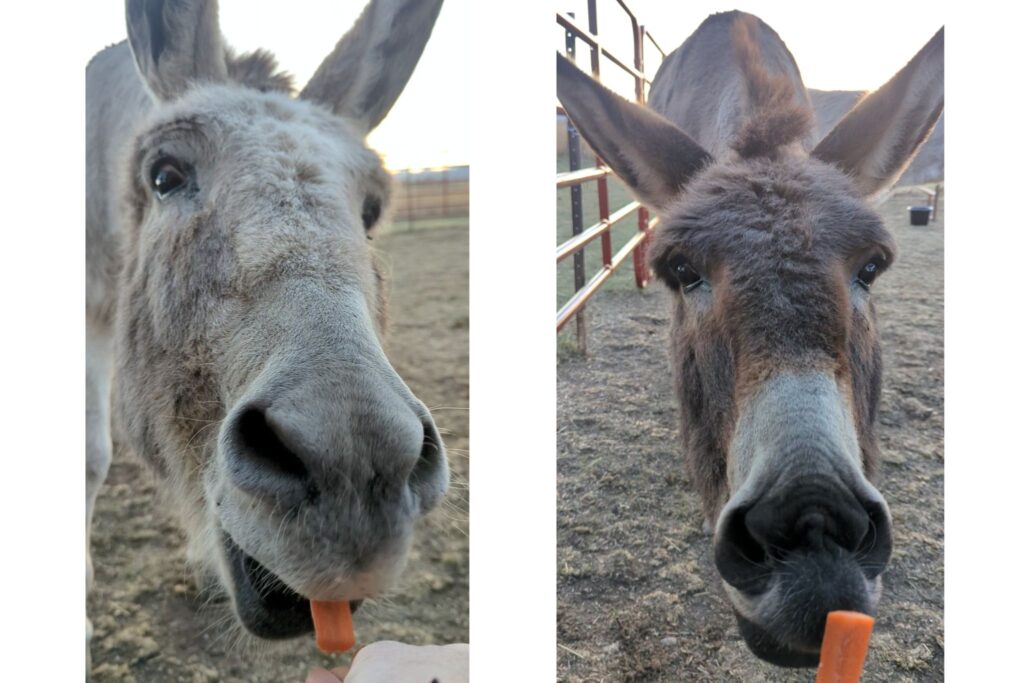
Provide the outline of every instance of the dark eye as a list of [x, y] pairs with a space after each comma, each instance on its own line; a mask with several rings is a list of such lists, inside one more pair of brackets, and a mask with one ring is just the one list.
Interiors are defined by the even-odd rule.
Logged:
[[881, 256], [877, 256], [872, 258], [862, 266], [857, 275], [856, 282], [865, 289], [869, 288], [876, 278], [882, 271], [885, 265], [885, 258]]
[[165, 198], [184, 186], [187, 181], [187, 176], [182, 164], [178, 160], [171, 157], [161, 157], [152, 166], [150, 172], [150, 184], [159, 199]]
[[382, 209], [381, 199], [374, 195], [368, 195], [364, 200], [361, 216], [364, 224], [364, 229], [368, 231], [376, 224], [380, 217]]
[[704, 280], [702, 276], [692, 267], [689, 262], [682, 258], [676, 258], [670, 265], [672, 277], [677, 281], [684, 291], [688, 292], [700, 285]]

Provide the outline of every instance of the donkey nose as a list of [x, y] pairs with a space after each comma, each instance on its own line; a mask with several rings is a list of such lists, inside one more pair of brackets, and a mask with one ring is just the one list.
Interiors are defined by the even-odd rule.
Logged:
[[380, 499], [397, 496], [407, 488], [418, 496], [424, 509], [431, 508], [444, 490], [437, 482], [442, 470], [446, 473], [442, 442], [429, 416], [421, 420], [411, 414], [399, 426], [394, 419], [369, 430], [363, 426], [362, 433], [333, 434], [330, 430], [316, 429], [299, 417], [253, 405], [240, 409], [230, 424], [224, 450], [227, 471], [233, 484], [247, 493], [289, 507], [304, 503], [317, 503], [324, 492], [346, 480], [357, 483], [362, 477], [371, 480], [365, 490]]
[[867, 578], [873, 579], [884, 569], [891, 552], [891, 520], [882, 499], [860, 498], [838, 481], [815, 479], [796, 482], [764, 496], [751, 506], [737, 508], [729, 512], [716, 542], [715, 561], [723, 578], [736, 587], [757, 593], [759, 588], [766, 588], [764, 567], [794, 551], [809, 553], [844, 552], [853, 557]]

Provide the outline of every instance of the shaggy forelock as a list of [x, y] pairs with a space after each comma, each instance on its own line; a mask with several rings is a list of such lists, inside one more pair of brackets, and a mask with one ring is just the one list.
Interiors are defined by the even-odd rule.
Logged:
[[289, 73], [279, 69], [276, 58], [273, 54], [266, 50], [260, 49], [240, 55], [235, 55], [233, 50], [228, 49], [226, 57], [228, 76], [233, 82], [264, 92], [276, 91], [291, 95], [294, 90], [293, 76]]
[[741, 158], [751, 158], [774, 155], [778, 150], [806, 136], [812, 131], [814, 123], [813, 111], [805, 104], [798, 101], [793, 81], [782, 74], [769, 72], [763, 61], [758, 36], [760, 29], [759, 20], [749, 15], [739, 16], [733, 26], [733, 47], [743, 75], [748, 96], [753, 107], [753, 113], [730, 143], [731, 148], [737, 152]]

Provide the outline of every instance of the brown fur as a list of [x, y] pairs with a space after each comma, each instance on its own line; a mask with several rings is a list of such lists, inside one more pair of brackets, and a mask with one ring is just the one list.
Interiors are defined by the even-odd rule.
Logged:
[[696, 311], [683, 293], [675, 297], [672, 347], [685, 444], [684, 453], [691, 479], [698, 486], [708, 520], [714, 520], [728, 496], [725, 462], [737, 413], [750, 393], [774, 373], [787, 369], [828, 369], [852, 386], [855, 421], [866, 445], [863, 454], [866, 472], [877, 470], [877, 449], [873, 432], [881, 370], [879, 344], [872, 305], [864, 314], [848, 304], [847, 282], [866, 256], [882, 252], [891, 264], [896, 246], [876, 215], [861, 204], [848, 181], [828, 166], [791, 160], [750, 159], [718, 164], [695, 180], [678, 204], [684, 211], [666, 217], [648, 252], [655, 273], [671, 286], [675, 279], [669, 269], [675, 255], [682, 254], [715, 284], [711, 311]]
[[755, 111], [730, 145], [744, 158], [773, 155], [779, 149], [810, 134], [814, 121], [813, 111], [805, 104], [798, 102], [793, 81], [778, 73], [769, 72], [762, 59], [759, 37], [760, 20], [750, 15], [742, 15], [733, 23], [733, 40], [736, 56], [744, 75], [748, 96]]
[[879, 456], [875, 430], [881, 383], [881, 350], [865, 264], [888, 267], [894, 259], [894, 241], [864, 199], [895, 180], [941, 111], [942, 31], [890, 83], [864, 101], [809, 155], [813, 116], [795, 61], [777, 34], [754, 16], [730, 12], [711, 16], [661, 65], [648, 98], [652, 112], [612, 95], [561, 59], [558, 96], [581, 133], [661, 220], [648, 252], [653, 269], [672, 291], [671, 357], [680, 409], [684, 461], [710, 527], [715, 529], [714, 555], [744, 638], [757, 656], [785, 666], [814, 666], [828, 610], [849, 609], [872, 613], [878, 607], [882, 572], [891, 552], [891, 515], [874, 485]]

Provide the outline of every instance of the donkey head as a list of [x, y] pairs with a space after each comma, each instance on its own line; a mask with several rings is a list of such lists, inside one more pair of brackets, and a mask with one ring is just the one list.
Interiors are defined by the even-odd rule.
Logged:
[[653, 268], [671, 291], [672, 318], [671, 347], [687, 467], [714, 532], [714, 558], [747, 643], [755, 654], [778, 665], [815, 666], [827, 611], [845, 608], [874, 614], [880, 596], [882, 572], [891, 552], [891, 519], [885, 501], [872, 484], [879, 458], [875, 429], [881, 382], [881, 353], [870, 289], [876, 278], [893, 263], [895, 244], [866, 199], [893, 184], [932, 128], [942, 109], [943, 37], [941, 30], [901, 72], [860, 104], [809, 154], [803, 145], [814, 115], [800, 104], [795, 85], [772, 77], [757, 63], [739, 55], [755, 111], [741, 128], [726, 158], [714, 159], [674, 124], [654, 112], [617, 97], [563, 60], [559, 61], [559, 97], [579, 131], [643, 201], [660, 213], [661, 223], [649, 251]]
[[187, 522], [191, 556], [220, 579], [243, 626], [258, 636], [279, 639], [312, 630], [308, 599], [357, 601], [388, 588], [404, 564], [415, 520], [438, 503], [449, 481], [443, 444], [428, 411], [396, 373], [380, 348], [384, 317], [382, 275], [367, 241], [388, 202], [389, 175], [363, 139], [388, 113], [416, 65], [440, 8], [441, 1], [373, 0], [296, 99], [266, 52], [237, 58], [222, 43], [215, 0], [127, 0], [128, 34], [137, 69], [155, 103], [125, 157], [123, 213], [127, 234], [117, 313], [115, 411], [127, 441], [156, 467]]

